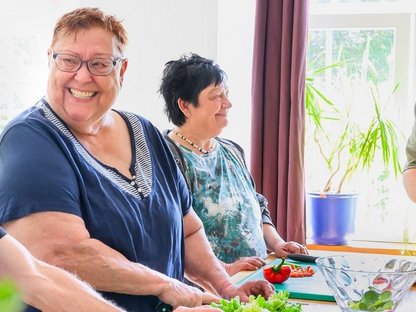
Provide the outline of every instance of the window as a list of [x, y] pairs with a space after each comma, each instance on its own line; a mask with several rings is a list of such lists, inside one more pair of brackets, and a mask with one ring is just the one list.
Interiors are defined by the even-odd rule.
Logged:
[[[385, 114], [400, 128], [399, 137], [399, 156], [402, 166], [405, 161], [405, 144], [413, 122], [413, 106], [415, 98], [415, 64], [414, 60], [415, 50], [415, 20], [416, 4], [412, 1], [374, 1], [310, 0], [308, 60], [308, 73], [314, 68], [321, 68], [338, 62], [342, 64], [323, 71], [314, 77], [327, 90], [329, 98], [335, 103], [347, 103], [351, 114], [355, 114], [352, 118], [360, 119], [365, 124], [365, 117], [373, 108], [372, 90], [378, 94], [377, 98], [385, 110]], [[392, 173], [388, 174], [381, 169], [381, 162], [373, 164], [373, 169], [357, 177], [350, 183], [360, 195], [357, 209], [355, 239], [381, 241], [416, 241], [416, 225], [411, 220], [415, 220], [416, 210], [405, 193], [400, 176], [396, 179]], [[305, 158], [306, 185], [308, 190], [318, 188], [325, 164], [317, 165], [319, 151], [310, 143], [311, 137], [307, 137], [305, 155], [316, 155]], [[331, 86], [328, 81], [335, 81], [338, 87]], [[393, 92], [395, 85], [397, 89]]]

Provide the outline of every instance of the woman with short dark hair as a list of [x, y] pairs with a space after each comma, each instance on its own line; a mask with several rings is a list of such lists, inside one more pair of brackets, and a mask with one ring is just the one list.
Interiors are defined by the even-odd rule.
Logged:
[[279, 257], [284, 257], [289, 253], [308, 253], [304, 246], [295, 242], [285, 242], [277, 232], [271, 220], [266, 200], [263, 195], [256, 192], [253, 180], [246, 166], [242, 148], [235, 142], [218, 137], [228, 123], [227, 114], [232, 105], [228, 97], [228, 88], [224, 71], [211, 60], [195, 54], [191, 54], [166, 63], [159, 91], [165, 100], [165, 111], [169, 119], [176, 127], [171, 131], [165, 131], [165, 137], [187, 181], [188, 186], [193, 196], [193, 205], [194, 209], [203, 222], [205, 231], [216, 256], [226, 264], [227, 271], [232, 274], [244, 269], [256, 269], [264, 263], [262, 259], [267, 258], [267, 249], [273, 252]]

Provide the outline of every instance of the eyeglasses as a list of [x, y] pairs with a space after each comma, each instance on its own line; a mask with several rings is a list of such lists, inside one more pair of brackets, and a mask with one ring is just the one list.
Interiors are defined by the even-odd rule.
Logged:
[[123, 58], [119, 57], [114, 59], [100, 58], [94, 58], [87, 60], [83, 60], [75, 55], [61, 53], [57, 53], [53, 52], [52, 57], [58, 69], [64, 72], [76, 72], [82, 67], [83, 63], [86, 63], [88, 69], [91, 74], [98, 76], [105, 76], [110, 74], [114, 68]]

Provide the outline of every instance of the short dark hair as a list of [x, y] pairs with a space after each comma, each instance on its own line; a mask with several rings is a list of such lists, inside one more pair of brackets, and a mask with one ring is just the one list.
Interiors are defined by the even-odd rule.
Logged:
[[173, 60], [166, 63], [161, 82], [159, 92], [163, 97], [165, 101], [165, 112], [169, 120], [176, 126], [182, 126], [185, 122], [185, 117], [178, 106], [178, 99], [181, 99], [197, 107], [198, 105], [198, 97], [201, 91], [213, 84], [216, 86], [222, 83], [226, 78], [226, 74], [213, 60], [205, 58], [193, 53], [182, 56], [177, 60]]

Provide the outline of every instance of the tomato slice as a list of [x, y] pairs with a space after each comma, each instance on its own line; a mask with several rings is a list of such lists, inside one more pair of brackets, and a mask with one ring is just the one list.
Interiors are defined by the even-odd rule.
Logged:
[[309, 277], [314, 275], [315, 273], [311, 266], [303, 267], [299, 265], [291, 264], [291, 272], [290, 277], [296, 278]]

